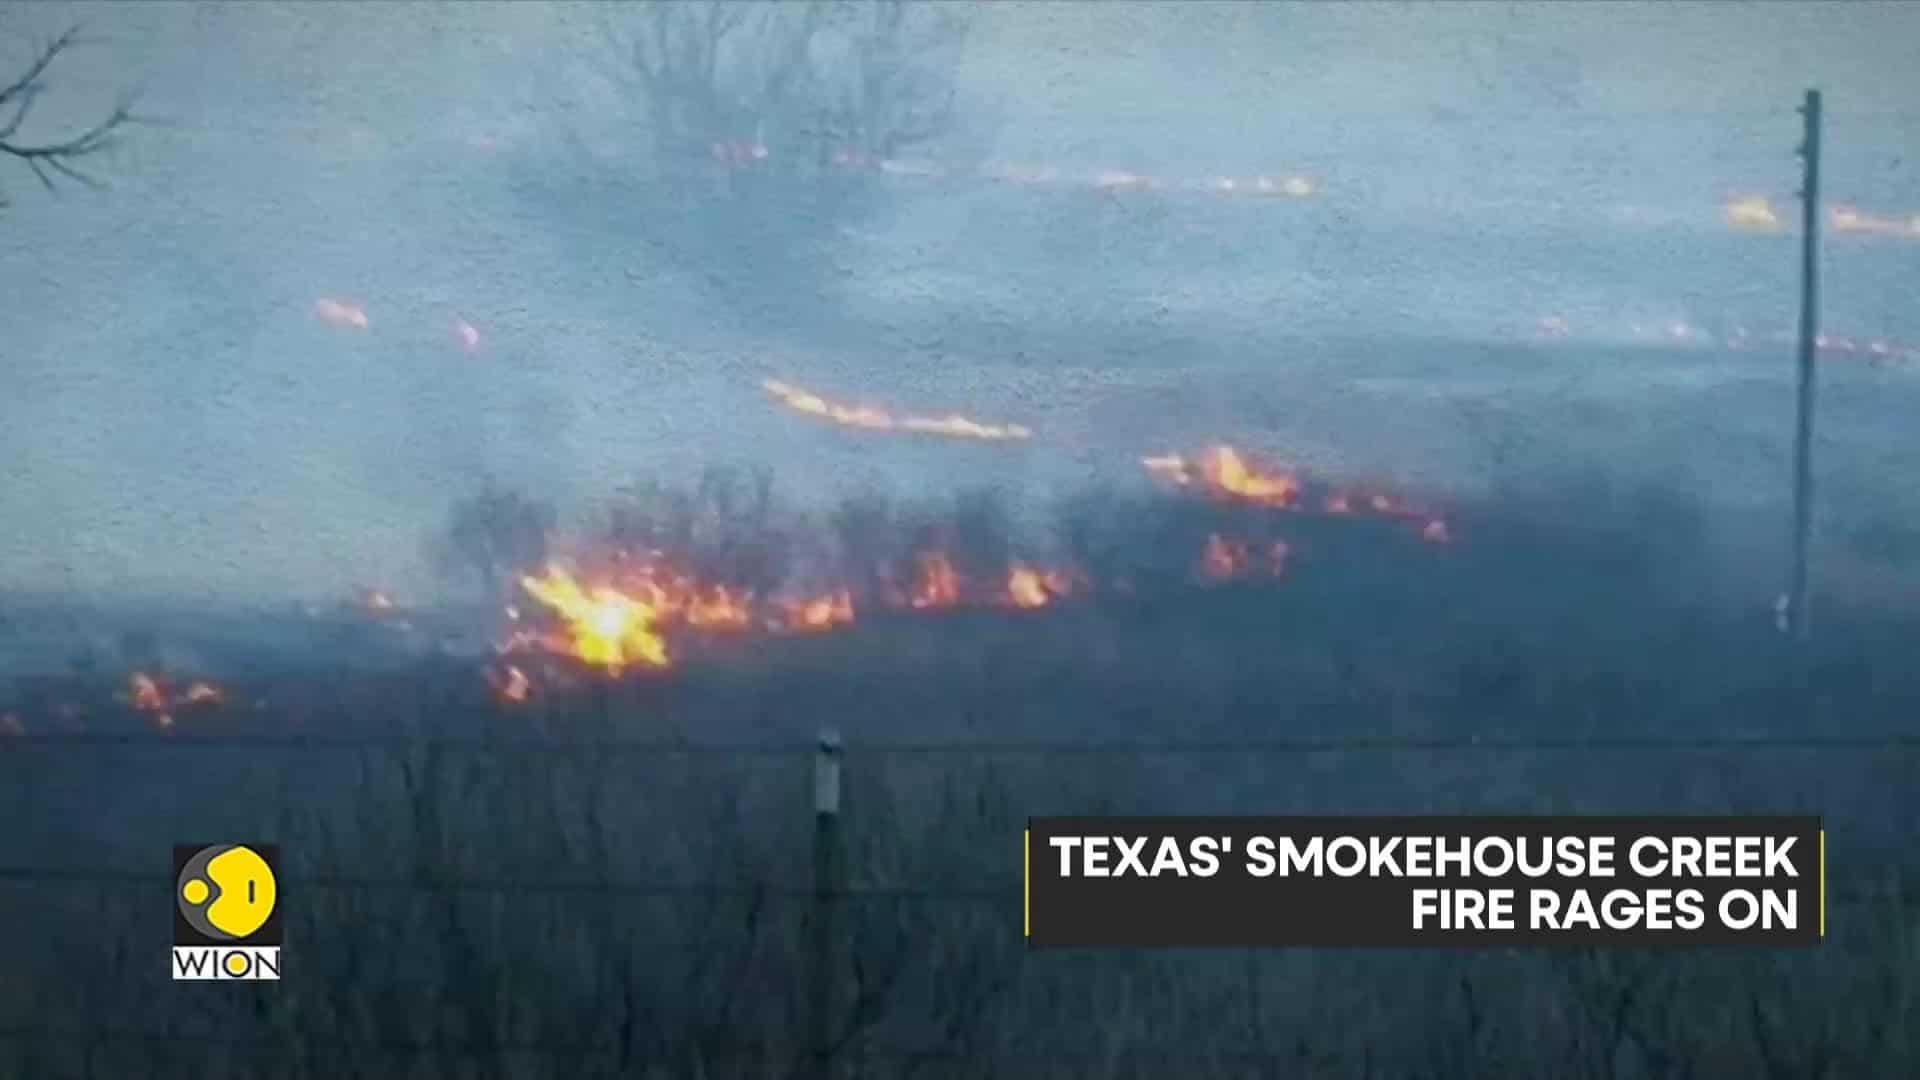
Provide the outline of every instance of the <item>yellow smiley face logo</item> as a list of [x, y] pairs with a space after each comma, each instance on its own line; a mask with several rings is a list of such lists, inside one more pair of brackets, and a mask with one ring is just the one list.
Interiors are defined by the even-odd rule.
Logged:
[[190, 926], [210, 939], [233, 941], [244, 939], [261, 928], [272, 914], [277, 900], [276, 878], [265, 859], [252, 849], [241, 845], [213, 845], [195, 854], [182, 869], [176, 887], [177, 906]]

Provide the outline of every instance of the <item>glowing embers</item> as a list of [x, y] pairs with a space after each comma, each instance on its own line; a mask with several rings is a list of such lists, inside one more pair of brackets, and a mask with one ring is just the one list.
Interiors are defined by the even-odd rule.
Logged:
[[1215, 533], [1209, 535], [1201, 553], [1198, 570], [1202, 579], [1213, 582], [1224, 582], [1253, 576], [1280, 577], [1285, 571], [1289, 548], [1285, 541], [1275, 540], [1261, 546]]

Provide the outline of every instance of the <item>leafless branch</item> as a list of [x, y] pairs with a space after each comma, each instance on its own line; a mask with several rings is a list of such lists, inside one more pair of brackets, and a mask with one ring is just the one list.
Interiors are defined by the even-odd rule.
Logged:
[[[51, 69], [59, 56], [82, 43], [81, 29], [77, 24], [49, 42], [14, 80], [0, 90], [0, 153], [23, 163], [49, 192], [55, 189], [60, 177], [93, 189], [105, 188], [105, 182], [81, 169], [80, 162], [113, 146], [126, 126], [149, 121], [134, 112], [132, 95], [122, 96], [103, 119], [71, 135], [43, 142], [22, 141], [18, 136], [36, 101], [46, 90]], [[7, 203], [0, 195], [0, 207]]]
[[953, 113], [952, 71], [965, 35], [965, 23], [938, 5], [900, 2], [849, 5], [814, 1], [805, 3], [657, 3], [644, 6], [632, 33], [624, 38], [609, 27], [607, 36], [631, 73], [629, 84], [645, 101], [657, 150], [677, 155], [713, 144], [752, 138], [780, 156], [766, 167], [806, 168], [825, 158], [828, 143], [876, 158], [939, 136], [950, 127]]

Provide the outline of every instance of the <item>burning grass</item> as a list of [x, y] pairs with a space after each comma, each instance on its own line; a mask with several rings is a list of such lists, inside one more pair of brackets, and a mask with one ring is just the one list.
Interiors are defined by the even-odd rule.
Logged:
[[[683, 638], [820, 632], [852, 626], [866, 613], [895, 611], [933, 613], [965, 608], [1036, 610], [1072, 599], [1135, 588], [1137, 574], [1062, 554], [1048, 560], [1016, 555], [1002, 533], [1004, 512], [990, 496], [962, 496], [950, 517], [868, 521], [861, 536], [848, 536], [844, 508], [837, 538], [817, 521], [795, 519], [774, 524], [770, 488], [763, 484], [750, 511], [741, 509], [731, 482], [708, 476], [693, 493], [652, 489], [648, 508], [626, 508], [613, 532], [604, 537], [552, 538], [539, 549], [573, 549], [572, 564], [516, 571], [521, 593], [507, 602], [514, 615], [500, 650], [505, 654], [531, 649], [566, 655], [618, 676], [630, 670], [670, 668]], [[1193, 459], [1175, 455], [1144, 459], [1148, 470], [1180, 491], [1245, 514], [1198, 535], [1164, 538], [1149, 562], [1182, 566], [1190, 584], [1283, 577], [1297, 552], [1284, 532], [1288, 516], [1368, 517], [1413, 523], [1412, 535], [1432, 545], [1453, 539], [1446, 521], [1385, 492], [1331, 487], [1270, 466], [1232, 447], [1218, 446]], [[808, 584], [787, 580], [785, 568], [798, 547], [837, 548]]]
[[215, 708], [225, 703], [225, 692], [216, 684], [206, 680], [192, 680], [184, 688], [175, 689], [167, 678], [143, 672], [135, 672], [130, 675], [124, 699], [131, 708], [147, 717], [157, 728], [170, 729], [175, 725], [175, 715], [183, 709], [202, 710]]
[[[884, 754], [873, 747], [897, 742], [1052, 745], [1327, 738], [1873, 731], [1910, 727], [1920, 690], [1909, 662], [1915, 624], [1829, 604], [1816, 650], [1793, 663], [1768, 626], [1696, 589], [1721, 563], [1674, 508], [1571, 488], [1542, 503], [1454, 508], [1469, 543], [1429, 546], [1388, 515], [1323, 513], [1201, 498], [1088, 496], [1061, 511], [1058, 563], [1036, 558], [975, 508], [848, 513], [840, 554], [867, 577], [755, 611], [838, 628], [720, 652], [672, 654], [674, 678], [613, 680], [576, 656], [537, 650], [472, 666], [441, 661], [380, 674], [333, 669], [309, 654], [305, 670], [228, 687], [231, 696], [275, 703], [246, 716], [254, 733], [420, 733], [474, 740], [370, 750], [167, 750], [166, 762], [23, 743], [0, 757], [34, 816], [10, 840], [21, 864], [137, 866], [186, 834], [242, 835], [280, 842], [288, 862], [288, 991], [216, 1001], [169, 992], [151, 955], [153, 890], [112, 887], [77, 904], [71, 882], [7, 889], [0, 912], [25, 934], [0, 982], [6, 1022], [72, 1027], [74, 1017], [184, 1036], [181, 1042], [18, 1041], [0, 1045], [0, 1072], [18, 1075], [340, 1076], [785, 1074], [805, 1043], [809, 797], [806, 755], [701, 753], [710, 744], [807, 743], [822, 725], [847, 735], [846, 896], [835, 942], [848, 1074], [1021, 1075], [1614, 1075], [1619, 1072], [1805, 1076], [1822, 1059], [1843, 1075], [1911, 1075], [1916, 991], [1913, 912], [1898, 901], [1836, 910], [1830, 941], [1803, 953], [1342, 953], [1033, 957], [1008, 916], [1019, 886], [1006, 844], [1026, 815], [1048, 813], [1821, 811], [1829, 819], [1834, 888], [1873, 885], [1867, 848], [1901, 849], [1914, 814], [1910, 751], [1441, 752]], [[684, 577], [748, 584], [743, 524], [680, 549]], [[1209, 546], [1259, 566], [1277, 539], [1289, 545], [1278, 586], [1251, 570], [1233, 586], [1195, 587]], [[606, 553], [575, 568], [574, 589], [590, 603], [598, 572], [674, 592], [675, 574]], [[1049, 566], [1134, 588], [1049, 585]], [[617, 754], [607, 739], [685, 745], [685, 752]], [[25, 700], [7, 705], [34, 731], [47, 710]], [[544, 739], [513, 751], [486, 740], [515, 732]], [[522, 623], [551, 611], [521, 588]], [[186, 1037], [204, 1031], [241, 1044], [211, 1049]], [[914, 608], [912, 597], [954, 597], [952, 608]]]
[[1249, 453], [1230, 446], [1216, 445], [1195, 456], [1168, 454], [1140, 459], [1149, 474], [1176, 489], [1213, 501], [1301, 512], [1340, 515], [1361, 513], [1417, 522], [1422, 539], [1443, 544], [1451, 538], [1446, 522], [1433, 512], [1421, 510], [1404, 499], [1378, 490], [1362, 490], [1306, 480], [1295, 470], [1263, 463]]
[[[1124, 574], [1100, 576], [1065, 554], [1048, 559], [1015, 554], [1006, 536], [980, 536], [980, 528], [999, 528], [992, 521], [968, 523], [967, 514], [999, 514], [979, 503], [970, 511], [963, 496], [949, 518], [925, 509], [875, 524], [862, 536], [830, 539], [819, 521], [740, 524], [696, 542], [690, 524], [664, 528], [686, 546], [674, 552], [652, 547], [637, 551], [594, 536], [553, 539], [552, 547], [578, 553], [573, 558], [521, 576], [499, 652], [509, 655], [531, 651], [563, 655], [618, 677], [629, 671], [670, 669], [689, 642], [719, 638], [808, 634], [848, 629], [872, 614], [932, 615], [964, 609], [1030, 612], [1134, 586]], [[1215, 532], [1183, 540], [1169, 554], [1195, 584], [1283, 575], [1289, 548], [1285, 540], [1267, 535], [1251, 539]], [[825, 565], [815, 567], [811, 583], [775, 572], [749, 573], [715, 552], [732, 554], [794, 543], [794, 533], [810, 530], [816, 547], [837, 548]], [[664, 500], [697, 518], [696, 500], [669, 496]], [[768, 560], [755, 558], [752, 566], [764, 570]]]
[[1022, 441], [1032, 437], [1032, 429], [1016, 424], [984, 423], [956, 414], [939, 417], [905, 415], [901, 416], [871, 405], [853, 405], [838, 403], [779, 380], [767, 379], [761, 385], [775, 400], [789, 409], [848, 428], [926, 434], [986, 441]]

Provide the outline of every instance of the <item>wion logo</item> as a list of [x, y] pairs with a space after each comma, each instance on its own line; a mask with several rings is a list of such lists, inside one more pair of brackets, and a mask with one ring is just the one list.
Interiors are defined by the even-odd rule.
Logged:
[[277, 902], [278, 846], [272, 845], [211, 844], [174, 846], [174, 943], [172, 951], [173, 980], [279, 980], [282, 929]]

